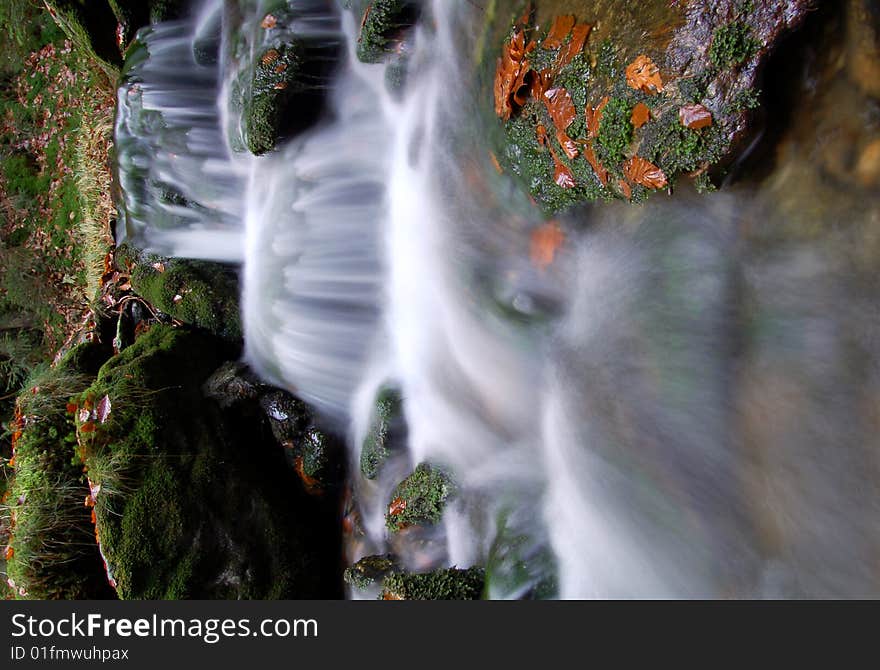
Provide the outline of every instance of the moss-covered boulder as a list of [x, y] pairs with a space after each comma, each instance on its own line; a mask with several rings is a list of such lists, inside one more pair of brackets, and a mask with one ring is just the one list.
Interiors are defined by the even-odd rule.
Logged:
[[[226, 70], [235, 73], [230, 88], [230, 143], [232, 147], [259, 155], [272, 151], [280, 141], [296, 134], [316, 122], [322, 113], [326, 88], [339, 51], [340, 41], [327, 38], [338, 28], [338, 18], [330, 5], [321, 7], [316, 3], [297, 3], [290, 0], [275, 0], [263, 4], [264, 13], [255, 25], [248, 20], [250, 14], [242, 2], [230, 2], [224, 12], [224, 30], [227, 36]], [[322, 27], [323, 35], [319, 37], [296, 27], [308, 24]]]
[[122, 599], [333, 597], [338, 594], [337, 539], [324, 533], [336, 512], [316, 505], [309, 497], [298, 493], [295, 475], [283, 465], [283, 457], [269, 433], [229, 408], [223, 410], [202, 392], [205, 381], [224, 359], [225, 345], [206, 333], [156, 325], [102, 367], [95, 382], [77, 399], [77, 432], [93, 491], [101, 547]]
[[472, 567], [467, 569], [450, 568], [437, 570], [427, 573], [392, 573], [384, 578], [381, 598], [387, 600], [476, 600], [481, 598], [485, 581], [485, 571], [480, 567]]
[[364, 557], [345, 570], [344, 575], [344, 580], [349, 586], [361, 590], [366, 590], [382, 582], [389, 574], [402, 571], [403, 569], [397, 557], [392, 554], [384, 554]]
[[402, 416], [401, 398], [399, 392], [393, 389], [383, 389], [377, 397], [369, 431], [362, 444], [360, 458], [360, 468], [363, 475], [368, 479], [376, 478], [382, 466], [391, 454], [395, 443], [405, 440], [405, 435], [399, 434], [405, 431]]
[[46, 5], [53, 18], [77, 49], [95, 60], [111, 78], [115, 78], [116, 70], [123, 63], [116, 39], [117, 20], [108, 2], [89, 0], [46, 0]]
[[386, 515], [386, 526], [393, 533], [412, 525], [429, 525], [439, 523], [448, 501], [455, 495], [456, 487], [449, 473], [437, 466], [426, 463], [422, 463], [407, 477], [397, 485], [392, 494]]
[[90, 384], [99, 367], [111, 352], [99, 345], [89, 343], [76, 346], [54, 367], [32, 378], [18, 399], [12, 427], [14, 452], [10, 467], [12, 480], [3, 505], [1, 525], [10, 533], [4, 549], [8, 582], [15, 597], [38, 599], [90, 599], [115, 597], [102, 565], [89, 510], [83, 503], [90, 491], [81, 464], [75, 463], [76, 431], [68, 406], [69, 400]]
[[484, 82], [493, 89], [495, 113], [504, 131], [494, 135], [499, 168], [519, 182], [547, 215], [586, 201], [618, 198], [640, 202], [652, 193], [673, 187], [678, 179], [694, 179], [698, 189], [709, 190], [747, 145], [759, 99], [756, 86], [761, 68], [783, 35], [800, 24], [811, 8], [810, 2], [726, 0], [697, 7], [691, 3], [605, 1], [583, 4], [576, 16], [571, 3], [538, 0], [532, 13], [523, 14], [518, 2], [502, 32], [484, 59]]
[[238, 277], [234, 269], [217, 263], [193, 260], [173, 259], [142, 253], [131, 247], [122, 247], [117, 252], [117, 265], [130, 272], [132, 290], [158, 310], [181, 322], [210, 332], [230, 342], [237, 342], [241, 339], [242, 331], [239, 303]]
[[357, 43], [357, 58], [366, 63], [376, 63], [382, 61], [386, 56], [396, 53], [404, 31], [414, 25], [420, 15], [420, 4], [409, 0], [376, 0], [358, 8], [361, 13], [361, 27]]

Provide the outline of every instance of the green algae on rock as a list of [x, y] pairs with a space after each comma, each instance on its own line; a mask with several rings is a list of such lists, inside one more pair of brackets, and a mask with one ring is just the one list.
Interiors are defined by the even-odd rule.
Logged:
[[381, 582], [389, 574], [402, 571], [402, 567], [397, 557], [392, 554], [386, 554], [363, 557], [344, 571], [344, 581], [351, 586], [360, 590], [365, 590]]
[[368, 479], [376, 478], [383, 464], [391, 454], [392, 431], [394, 423], [401, 421], [401, 399], [399, 393], [392, 389], [383, 389], [379, 394], [376, 400], [370, 429], [361, 447], [360, 468], [363, 475]]
[[[534, 14], [523, 15], [519, 7], [503, 42], [522, 41], [525, 73], [520, 75], [523, 85], [516, 90], [519, 101], [509, 118], [503, 118], [504, 133], [495, 149], [502, 169], [512, 174], [547, 216], [588, 200], [620, 198], [641, 202], [658, 186], [640, 182], [625, 171], [625, 163], [637, 157], [651, 162], [671, 189], [679, 178], [696, 178], [704, 188], [711, 186], [710, 175], [719, 176], [733, 160], [751, 128], [751, 112], [756, 106], [755, 82], [761, 67], [781, 36], [801, 22], [811, 5], [808, 1], [762, 3], [754, 7], [737, 0], [714, 3], [711, 8], [681, 3], [597, 1], [578, 18], [548, 15], [559, 3], [537, 1]], [[576, 120], [565, 128], [556, 128], [545, 95], [559, 87], [566, 91], [575, 105]], [[711, 125], [701, 128], [678, 128], [678, 111], [687, 104], [700, 104], [711, 116]], [[592, 28], [582, 50], [572, 57], [568, 48], [576, 40], [570, 26], [586, 21]], [[628, 115], [640, 102], [651, 110], [646, 121], [634, 128]], [[561, 170], [569, 173], [574, 179], [556, 179]], [[496, 112], [499, 105], [496, 73]], [[558, 22], [562, 29], [551, 37]], [[506, 66], [501, 58], [497, 72]]]
[[385, 577], [382, 585], [383, 591], [380, 597], [387, 600], [476, 600], [481, 598], [485, 582], [485, 570], [481, 567], [472, 567], [467, 569], [450, 568], [440, 569], [427, 573], [392, 573]]
[[454, 496], [456, 488], [451, 476], [444, 470], [437, 466], [421, 462], [409, 476], [399, 483], [393, 492], [386, 517], [386, 526], [393, 533], [411, 525], [428, 525], [438, 523], [450, 498]]

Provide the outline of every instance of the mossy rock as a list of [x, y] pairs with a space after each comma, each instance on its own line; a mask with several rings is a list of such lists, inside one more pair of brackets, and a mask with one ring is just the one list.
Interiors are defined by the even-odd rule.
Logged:
[[88, 509], [82, 503], [90, 490], [81, 465], [74, 461], [76, 438], [74, 423], [67, 410], [68, 401], [91, 383], [99, 365], [107, 357], [107, 350], [98, 344], [86, 343], [74, 347], [56, 366], [33, 377], [18, 400], [21, 422], [17, 427], [21, 432], [16, 440], [13, 479], [8, 494], [8, 507], [3, 510], [5, 525], [12, 528], [8, 547], [12, 553], [5, 570], [17, 597], [36, 599], [99, 599], [115, 597], [104, 571]]
[[355, 589], [366, 590], [383, 581], [389, 574], [402, 571], [402, 567], [397, 557], [392, 554], [384, 554], [364, 557], [344, 571], [344, 581]]
[[377, 397], [369, 431], [362, 445], [360, 459], [360, 468], [363, 475], [368, 479], [373, 479], [377, 477], [382, 466], [391, 454], [394, 438], [395, 427], [402, 423], [401, 408], [401, 399], [399, 393], [392, 389], [383, 389]]
[[392, 573], [384, 578], [381, 598], [388, 600], [476, 600], [481, 598], [485, 582], [485, 570], [479, 566], [466, 569], [449, 568], [436, 570], [428, 573]]
[[[102, 487], [95, 504], [101, 544], [121, 598], [132, 599], [333, 597], [337, 592], [332, 561], [321, 551], [327, 544], [320, 529], [328, 514], [296, 492], [295, 475], [283, 466], [283, 458], [267, 431], [261, 434], [259, 424], [242, 420], [230, 409], [223, 410], [201, 391], [206, 380], [222, 361], [225, 346], [206, 333], [157, 325], [103, 366], [95, 383], [79, 398], [80, 407], [106, 397], [111, 410], [103, 423], [93, 422], [88, 430], [78, 425], [91, 480]], [[335, 540], [328, 551], [336, 552]]]
[[412, 26], [419, 18], [419, 5], [409, 0], [377, 0], [369, 3], [363, 11], [360, 33], [358, 39], [356, 53], [359, 60], [366, 63], [376, 63], [382, 61], [386, 55], [394, 53], [397, 40], [403, 30]]
[[258, 155], [272, 151], [284, 140], [294, 136], [317, 122], [323, 112], [326, 90], [339, 53], [340, 42], [332, 39], [317, 39], [295, 27], [302, 22], [336, 23], [336, 15], [329, 6], [310, 5], [280, 0], [264, 6], [266, 15], [254, 32], [245, 28], [243, 12], [237, 6], [227, 10], [225, 27], [227, 44], [226, 69], [234, 74], [230, 88], [229, 104], [231, 121], [229, 129], [231, 147]]
[[117, 264], [122, 267], [130, 266], [132, 289], [157, 309], [182, 322], [208, 331], [230, 342], [238, 342], [242, 336], [241, 318], [239, 308], [239, 294], [238, 279], [234, 269], [214, 262], [165, 258], [151, 255], [143, 255], [128, 246], [117, 252]]
[[451, 476], [444, 470], [434, 465], [422, 463], [393, 490], [386, 515], [386, 525], [389, 530], [396, 532], [411, 525], [430, 525], [439, 522], [448, 501], [454, 496], [456, 488]]

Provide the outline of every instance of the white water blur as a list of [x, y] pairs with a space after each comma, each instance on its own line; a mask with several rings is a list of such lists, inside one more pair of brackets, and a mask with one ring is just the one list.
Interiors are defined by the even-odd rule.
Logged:
[[[355, 465], [377, 389], [390, 382], [401, 389], [408, 428], [408, 462], [393, 462], [376, 482], [362, 482], [357, 492], [369, 538], [361, 553], [383, 552], [390, 547], [382, 519], [392, 488], [413, 464], [428, 460], [453, 470], [462, 492], [420, 556], [403, 556], [411, 567], [484, 563], [503, 515], [510, 515], [533, 555], [551, 549], [560, 598], [857, 594], [877, 589], [878, 576], [870, 572], [878, 491], [855, 466], [839, 466], [821, 444], [852, 454], [872, 433], [856, 427], [849, 410], [829, 402], [840, 388], [827, 380], [818, 361], [839, 356], [834, 328], [840, 320], [835, 293], [812, 292], [821, 317], [785, 292], [789, 272], [816, 289], [833, 269], [824, 258], [793, 252], [777, 265], [763, 258], [737, 268], [730, 253], [738, 196], [641, 208], [610, 207], [592, 212], [592, 228], [578, 233], [568, 227], [569, 239], [549, 272], [537, 272], [528, 262], [528, 233], [540, 218], [495, 176], [493, 196], [474, 192], [465, 169], [475, 161], [488, 167], [486, 147], [462, 148], [470, 105], [450, 92], [450, 81], [466, 92], [473, 81], [461, 48], [477, 41], [468, 31], [476, 5], [438, 0], [430, 4], [431, 21], [414, 31], [408, 88], [402, 100], [386, 91], [383, 65], [362, 65], [353, 57], [357, 20], [343, 11], [341, 27], [350, 49], [332, 91], [329, 118], [267, 157], [228, 157], [240, 185], [223, 212], [241, 207], [237, 224], [218, 232], [201, 222], [148, 238], [183, 255], [243, 258], [246, 358], [265, 378], [290, 389], [348, 427]], [[749, 360], [734, 367], [726, 350], [738, 325], [730, 314], [739, 285], [783, 314], [782, 326], [810, 317], [826, 339], [803, 336], [800, 375], [816, 393], [794, 409], [772, 398], [764, 408], [785, 410], [791, 428], [780, 443], [791, 458], [754, 474], [749, 469], [749, 449], [774, 449], [774, 441], [753, 444], [743, 427], [755, 411], [734, 387], [785, 377], [789, 341], [760, 340]], [[533, 317], [543, 304], [548, 312], [530, 326], [516, 325], [488, 306], [501, 298]], [[489, 583], [491, 597], [522, 597], [533, 583]], [[778, 523], [784, 543], [762, 540], [756, 527]], [[822, 491], [819, 499], [785, 468], [796, 467]], [[824, 423], [835, 427], [824, 442], [815, 440]], [[189, 195], [187, 167], [176, 183]], [[488, 288], [474, 281], [488, 274]]]

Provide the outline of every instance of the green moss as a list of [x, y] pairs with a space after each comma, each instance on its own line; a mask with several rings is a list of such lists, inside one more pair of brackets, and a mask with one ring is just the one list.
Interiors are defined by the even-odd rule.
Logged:
[[389, 554], [364, 557], [344, 571], [344, 581], [352, 587], [362, 590], [366, 590], [393, 572], [399, 572], [403, 569], [396, 556]]
[[712, 41], [709, 52], [710, 61], [717, 67], [722, 69], [739, 65], [743, 63], [755, 53], [760, 45], [752, 35], [751, 28], [743, 22], [733, 22], [717, 28], [713, 34]]
[[662, 169], [670, 180], [679, 174], [694, 171], [708, 165], [716, 164], [723, 156], [727, 146], [725, 135], [722, 129], [716, 125], [697, 130], [689, 129], [681, 125], [677, 110], [673, 109], [664, 114], [659, 120], [646, 126], [646, 130], [639, 153]]
[[441, 569], [428, 573], [392, 573], [383, 580], [383, 597], [387, 599], [420, 600], [475, 600], [481, 597], [485, 581], [485, 571], [479, 567], [473, 567], [466, 569]]
[[295, 509], [295, 478], [284, 466], [280, 450], [269, 450], [251, 424], [237, 424], [233, 409], [220, 410], [213, 400], [202, 396], [202, 385], [222, 360], [223, 343], [204, 333], [163, 326], [155, 326], [101, 368], [96, 382], [79, 397], [80, 406], [108, 395], [112, 408], [106, 420], [87, 433], [80, 434], [85, 462], [93, 481], [101, 485], [96, 508], [102, 547], [118, 586], [121, 599], [318, 597], [323, 584], [315, 573], [317, 558], [308, 527], [308, 507]]
[[620, 69], [620, 60], [616, 49], [613, 42], [610, 38], [606, 38], [599, 45], [596, 64], [596, 71], [598, 75], [605, 78], [610, 81], [615, 79]]
[[357, 44], [356, 54], [359, 60], [366, 63], [376, 63], [381, 61], [387, 54], [392, 52], [395, 38], [402, 30], [412, 25], [416, 20], [419, 6], [409, 0], [376, 0], [367, 6]]
[[245, 131], [245, 142], [249, 151], [255, 155], [261, 155], [274, 149], [276, 142], [276, 130], [279, 108], [277, 95], [267, 92], [255, 96], [245, 103], [243, 118]]
[[760, 105], [760, 100], [761, 92], [755, 89], [747, 88], [739, 91], [731, 98], [722, 111], [724, 115], [730, 115], [746, 111], [757, 109]]
[[596, 150], [597, 156], [604, 166], [611, 171], [618, 172], [633, 138], [633, 126], [631, 121], [632, 107], [626, 99], [620, 98], [612, 98], [604, 108], [596, 142]]
[[370, 429], [363, 442], [360, 459], [360, 468], [363, 475], [368, 479], [373, 479], [377, 476], [382, 465], [391, 453], [390, 444], [392, 423], [400, 418], [401, 408], [401, 399], [397, 391], [390, 389], [383, 389], [377, 399]]
[[134, 266], [131, 279], [133, 289], [156, 308], [180, 321], [209, 331], [229, 341], [238, 341], [242, 334], [238, 300], [238, 286], [237, 279], [232, 271], [221, 265], [204, 261], [174, 260], [150, 256], [139, 260]]
[[414, 471], [396, 487], [389, 502], [401, 501], [401, 508], [396, 514], [386, 513], [386, 525], [393, 533], [409, 525], [423, 525], [439, 523], [448, 500], [455, 494], [455, 486], [449, 474], [437, 467], [422, 462]]

